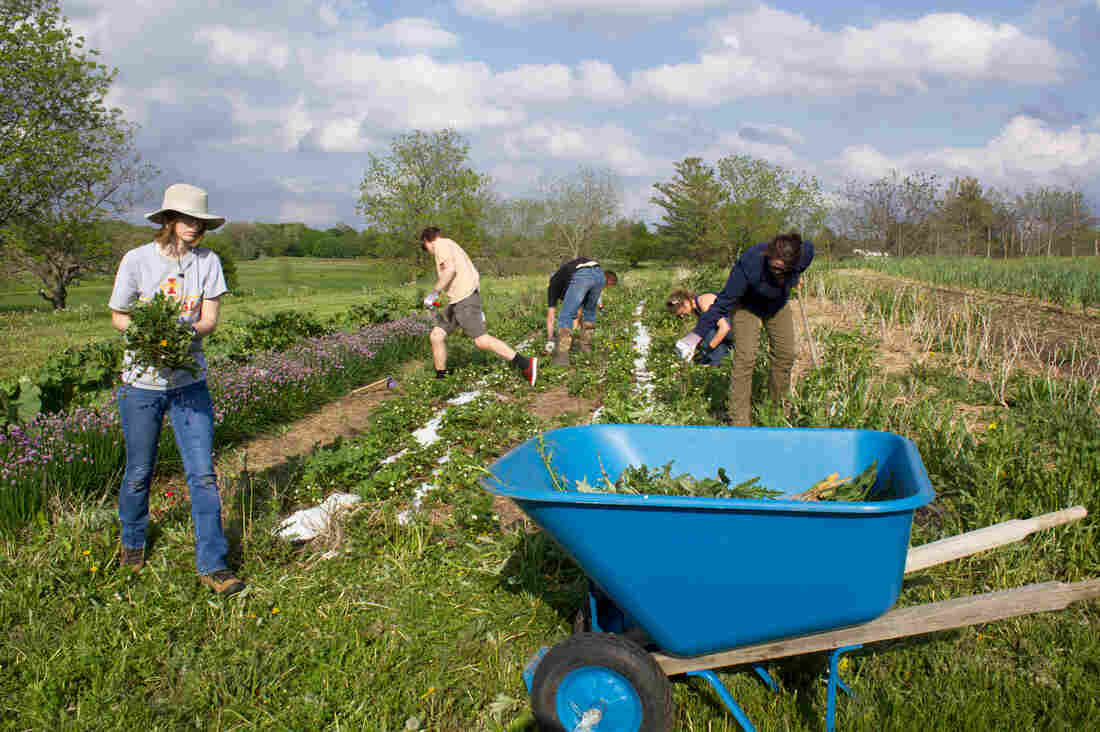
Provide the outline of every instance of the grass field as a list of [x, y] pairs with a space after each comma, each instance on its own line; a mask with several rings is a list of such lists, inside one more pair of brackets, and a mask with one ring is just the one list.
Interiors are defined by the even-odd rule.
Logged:
[[[407, 283], [411, 270], [406, 263], [363, 260], [319, 260], [303, 258], [267, 258], [238, 263], [239, 291], [223, 300], [222, 316], [227, 323], [249, 312], [269, 312], [277, 310], [309, 310], [323, 318], [378, 294], [382, 290]], [[83, 283], [71, 291], [67, 311], [56, 312], [30, 288], [10, 282], [0, 290], [0, 341], [6, 345], [0, 352], [0, 378], [12, 376], [43, 361], [50, 355], [70, 346], [79, 346], [91, 341], [118, 337], [110, 322], [109, 301], [113, 278], [99, 277]], [[432, 285], [425, 277], [424, 287]]]
[[[59, 507], [57, 517], [2, 540], [0, 571], [0, 727], [14, 729], [305, 729], [534, 731], [521, 672], [535, 650], [567, 638], [584, 592], [583, 574], [543, 533], [505, 526], [477, 481], [485, 466], [515, 444], [557, 426], [589, 421], [592, 412], [536, 410], [552, 396], [567, 394], [599, 407], [598, 421], [622, 423], [719, 424], [729, 370], [681, 365], [671, 346], [687, 327], [662, 313], [663, 298], [678, 282], [671, 271], [623, 272], [622, 285], [606, 294], [595, 356], [575, 356], [572, 370], [546, 368], [535, 390], [463, 338], [451, 339], [454, 375], [443, 381], [430, 377], [427, 342], [407, 370], [402, 389], [376, 409], [367, 432], [284, 465], [278, 475], [236, 474], [226, 488], [225, 522], [247, 591], [229, 601], [214, 601], [193, 576], [189, 511], [154, 487], [150, 564], [140, 575], [119, 571], [114, 561], [118, 535], [111, 495]], [[1034, 330], [1011, 316], [940, 298], [889, 298], [889, 281], [873, 286], [825, 268], [807, 279], [805, 308], [816, 346], [816, 367], [801, 327], [796, 389], [786, 409], [766, 403], [766, 365], [761, 359], [755, 381], [759, 425], [862, 428], [894, 431], [916, 442], [938, 497], [913, 525], [914, 545], [1002, 521], [1082, 504], [1093, 514], [1077, 524], [1045, 531], [1013, 546], [915, 574], [905, 580], [898, 603], [904, 606], [1052, 580], [1071, 582], [1099, 575], [1100, 398], [1095, 382], [1062, 365], [1058, 350], [1012, 350], [1012, 327]], [[847, 656], [841, 672], [857, 697], [840, 697], [838, 730], [1092, 729], [1100, 720], [1100, 605], [1094, 600], [1066, 610], [868, 646]], [[719, 674], [759, 730], [821, 730], [825, 713], [822, 657], [809, 656], [768, 663], [780, 693], [769, 691], [748, 668]], [[542, 346], [545, 277], [484, 281], [490, 331], [512, 343]], [[363, 496], [361, 508], [312, 545], [292, 546], [271, 535], [283, 517], [337, 489]], [[732, 732], [740, 727], [701, 680], [680, 677], [672, 684], [678, 730]], [[258, 301], [265, 306], [335, 310], [368, 293], [355, 286]], [[650, 393], [635, 384], [638, 328], [649, 333]], [[48, 318], [40, 315], [21, 335], [26, 342], [59, 337]], [[412, 434], [437, 416], [440, 441], [424, 445]], [[426, 482], [434, 486], [410, 522], [398, 520]], [[767, 546], [757, 555], [727, 557], [731, 574], [741, 562], [768, 562]], [[860, 557], [832, 557], [824, 546], [805, 561], [858, 562]], [[688, 283], [720, 288], [723, 274], [717, 270]], [[1100, 341], [1085, 340], [1081, 358], [1094, 360]], [[457, 405], [447, 401], [472, 390], [480, 395]], [[314, 278], [334, 282], [323, 268]]]

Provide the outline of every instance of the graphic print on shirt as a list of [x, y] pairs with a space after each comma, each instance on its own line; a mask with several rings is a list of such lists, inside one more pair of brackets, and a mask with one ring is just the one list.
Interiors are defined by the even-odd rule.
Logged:
[[183, 280], [174, 276], [170, 276], [160, 283], [159, 289], [163, 294], [171, 298], [177, 302], [180, 302], [182, 296]]
[[[185, 322], [193, 322], [198, 316], [200, 312], [202, 299], [201, 295], [183, 295], [184, 279], [174, 276], [169, 276], [158, 287], [159, 291], [179, 304], [181, 320]], [[142, 297], [141, 300], [147, 302], [150, 298]]]

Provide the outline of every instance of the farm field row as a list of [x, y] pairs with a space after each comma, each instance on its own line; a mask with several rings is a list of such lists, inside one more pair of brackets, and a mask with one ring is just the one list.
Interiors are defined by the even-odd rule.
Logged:
[[1082, 312], [1095, 312], [1100, 305], [1100, 256], [1079, 257], [1034, 257], [1006, 260], [989, 259], [980, 257], [864, 257], [847, 259], [836, 266], [855, 267], [944, 286], [1023, 296], [1062, 307], [1072, 307]]
[[[484, 467], [512, 445], [556, 426], [590, 421], [716, 425], [728, 380], [727, 370], [679, 364], [671, 347], [684, 328], [659, 310], [674, 282], [670, 272], [629, 273], [605, 298], [596, 358], [579, 357], [570, 372], [548, 368], [533, 391], [502, 364], [458, 339], [451, 354], [457, 373], [439, 382], [426, 369], [408, 368], [401, 388], [375, 409], [370, 430], [286, 465], [278, 482], [246, 475], [225, 505], [248, 590], [228, 603], [205, 603], [191, 569], [187, 510], [158, 492], [153, 506], [159, 511], [148, 570], [135, 577], [115, 571], [111, 561], [117, 538], [108, 498], [101, 506], [72, 506], [63, 520], [6, 543], [0, 561], [0, 623], [10, 631], [0, 644], [2, 719], [9, 726], [280, 728], [409, 730], [532, 729], [520, 672], [533, 651], [568, 635], [584, 582], [571, 560], [476, 485]], [[777, 426], [839, 426], [891, 430], [916, 441], [939, 496], [914, 526], [914, 543], [1082, 503], [1095, 515], [1100, 453], [1096, 389], [1070, 369], [1046, 369], [1041, 353], [1017, 355], [1005, 373], [1004, 341], [980, 337], [980, 316], [964, 309], [940, 314], [937, 303], [891, 301], [845, 284], [844, 275], [823, 273], [808, 279], [805, 307], [816, 345], [816, 367], [802, 331], [796, 393], [785, 409], [761, 403], [757, 422]], [[851, 655], [843, 674], [858, 696], [838, 706], [838, 729], [1085, 728], [1098, 718], [1098, 607], [1093, 603], [1054, 613], [871, 647]], [[904, 585], [899, 605], [1054, 579], [1070, 581], [1100, 574], [1094, 519], [1042, 534], [1016, 546], [919, 574]], [[768, 665], [782, 692], [773, 695], [749, 672], [722, 672], [722, 678], [759, 729], [819, 730], [825, 713], [819, 658], [797, 658]], [[513, 343], [541, 344], [542, 284], [520, 279], [486, 283], [490, 330]], [[366, 501], [334, 531], [310, 545], [295, 548], [271, 536], [287, 512], [315, 502], [333, 490], [356, 492]], [[673, 685], [681, 730], [738, 730], [703, 682], [682, 680]], [[648, 390], [637, 388], [638, 323], [648, 331]], [[414, 433], [437, 417], [438, 440], [425, 445]], [[757, 557], [729, 557], [729, 563], [768, 561], [766, 546]], [[714, 272], [688, 284], [718, 288]], [[421, 500], [413, 521], [400, 521], [416, 496]], [[763, 363], [757, 374], [758, 397], [765, 393]]]

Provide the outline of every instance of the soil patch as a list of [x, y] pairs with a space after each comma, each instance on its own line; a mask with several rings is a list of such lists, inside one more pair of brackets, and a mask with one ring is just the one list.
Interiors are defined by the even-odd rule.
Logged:
[[590, 414], [596, 406], [596, 401], [570, 395], [566, 387], [562, 386], [544, 392], [538, 393], [535, 397], [531, 412], [540, 419], [553, 420], [569, 412], [574, 412], [583, 415]]

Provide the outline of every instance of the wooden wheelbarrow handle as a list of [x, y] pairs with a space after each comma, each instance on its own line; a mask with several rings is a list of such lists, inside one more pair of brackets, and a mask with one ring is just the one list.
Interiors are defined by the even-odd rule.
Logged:
[[681, 674], [689, 671], [723, 667], [814, 652], [829, 651], [847, 646], [935, 632], [1039, 612], [1062, 610], [1071, 603], [1100, 597], [1100, 578], [1075, 583], [1047, 582], [1006, 590], [895, 609], [865, 624], [796, 638], [782, 639], [703, 656], [687, 658], [671, 657], [659, 652], [652, 653], [653, 658], [667, 675]]
[[1082, 519], [1088, 514], [1083, 505], [1027, 519], [1015, 519], [908, 549], [905, 572], [909, 573], [1018, 541], [1037, 531]]

